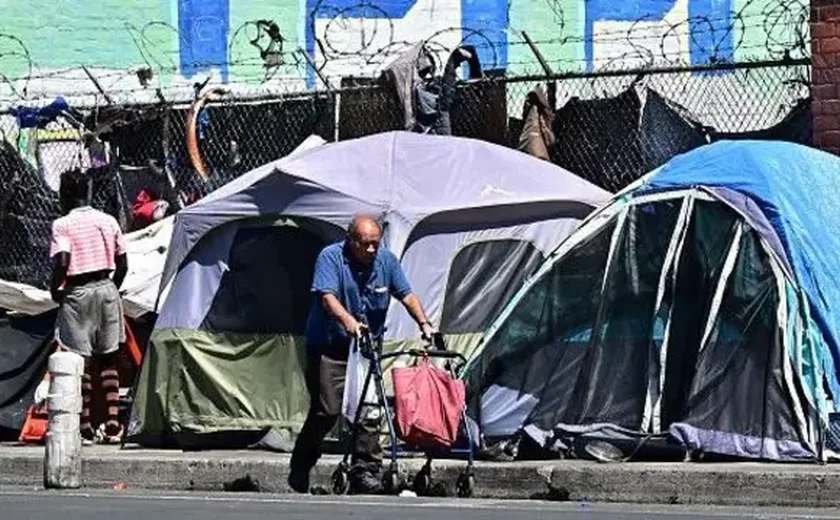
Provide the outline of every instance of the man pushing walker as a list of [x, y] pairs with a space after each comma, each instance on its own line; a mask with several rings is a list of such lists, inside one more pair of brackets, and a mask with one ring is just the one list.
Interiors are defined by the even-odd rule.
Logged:
[[[316, 261], [312, 289], [313, 301], [306, 327], [307, 361], [305, 378], [310, 399], [310, 409], [293, 451], [288, 485], [298, 492], [309, 492], [309, 473], [321, 455], [323, 439], [333, 427], [341, 411], [347, 361], [352, 340], [359, 338], [366, 328], [374, 338], [382, 334], [391, 295], [398, 299], [417, 323], [424, 339], [430, 339], [436, 331], [427, 319], [419, 298], [412, 292], [398, 259], [392, 252], [380, 247], [382, 228], [371, 215], [357, 215], [350, 224], [346, 240], [323, 248]], [[383, 487], [377, 475], [381, 467], [381, 447], [379, 443], [379, 418], [365, 420], [354, 447], [350, 477], [350, 493], [379, 493]]]

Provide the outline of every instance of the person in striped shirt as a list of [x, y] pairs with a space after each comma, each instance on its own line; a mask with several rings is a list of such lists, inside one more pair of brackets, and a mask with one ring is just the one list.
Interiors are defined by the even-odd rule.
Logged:
[[[117, 356], [120, 343], [126, 341], [121, 300], [119, 289], [127, 273], [128, 266], [125, 239], [115, 218], [88, 205], [90, 179], [87, 174], [77, 169], [62, 173], [59, 194], [64, 215], [53, 222], [50, 255], [53, 261], [53, 272], [50, 287], [53, 300], [60, 305], [56, 326], [60, 347], [81, 355], [85, 360], [85, 373], [82, 378], [83, 407], [80, 427], [83, 440], [87, 444], [97, 439], [106, 442], [119, 442], [122, 435], [122, 428], [118, 420], [119, 392], [119, 377], [117, 369]], [[91, 424], [90, 407], [93, 391], [91, 374], [98, 369], [107, 407], [107, 420], [97, 433]]]

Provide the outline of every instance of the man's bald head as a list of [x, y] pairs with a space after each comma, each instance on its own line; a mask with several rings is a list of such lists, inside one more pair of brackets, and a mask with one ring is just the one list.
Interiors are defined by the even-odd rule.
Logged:
[[348, 233], [352, 236], [359, 236], [360, 233], [365, 234], [373, 232], [377, 232], [381, 235], [382, 230], [380, 225], [374, 216], [365, 213], [361, 213], [354, 216], [348, 228]]
[[375, 258], [381, 241], [382, 229], [379, 223], [372, 215], [366, 214], [358, 214], [353, 218], [348, 229], [348, 239], [352, 256], [355, 261], [364, 265], [370, 265]]

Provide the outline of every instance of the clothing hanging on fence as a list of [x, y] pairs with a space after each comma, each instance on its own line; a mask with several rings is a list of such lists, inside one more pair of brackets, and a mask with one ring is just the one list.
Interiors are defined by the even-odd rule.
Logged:
[[85, 147], [90, 166], [93, 167], [103, 167], [110, 164], [111, 160], [109, 143], [103, 142], [97, 137], [88, 137], [86, 141]]
[[61, 97], [57, 97], [53, 102], [43, 107], [31, 107], [21, 106], [11, 109], [11, 113], [16, 116], [19, 128], [44, 128], [48, 123], [53, 121], [59, 116], [70, 109], [68, 103]]
[[454, 107], [456, 98], [457, 70], [463, 61], [469, 61], [470, 78], [476, 78], [481, 77], [481, 69], [476, 50], [471, 46], [463, 46], [454, 50], [448, 58], [441, 78], [428, 75], [415, 85], [414, 98], [416, 121], [412, 130], [419, 133], [428, 133], [438, 135], [452, 135], [451, 111]]
[[551, 161], [550, 150], [554, 146], [556, 139], [552, 130], [554, 115], [553, 109], [540, 86], [528, 92], [523, 108], [523, 127], [519, 137], [517, 149], [541, 159]]
[[35, 128], [19, 128], [17, 136], [17, 150], [20, 157], [36, 170], [39, 170], [38, 153], [38, 142], [37, 138], [38, 130]]
[[415, 86], [422, 81], [421, 72], [426, 73], [434, 70], [434, 62], [430, 52], [426, 48], [424, 43], [420, 42], [398, 57], [382, 73], [383, 80], [394, 87], [401, 105], [404, 119], [404, 130], [411, 130], [416, 123], [413, 96]]
[[471, 78], [481, 76], [481, 68], [475, 48], [470, 46], [464, 46], [457, 49], [449, 55], [441, 77], [436, 76], [433, 58], [422, 42], [402, 55], [383, 72], [383, 78], [392, 84], [403, 107], [405, 129], [420, 133], [427, 133], [439, 135], [453, 135], [450, 114], [455, 99], [458, 67], [466, 60], [469, 64]]

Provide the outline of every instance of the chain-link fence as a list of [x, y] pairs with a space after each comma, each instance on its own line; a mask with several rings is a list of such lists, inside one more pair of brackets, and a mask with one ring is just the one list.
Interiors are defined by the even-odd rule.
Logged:
[[[199, 106], [166, 104], [98, 107], [37, 111], [46, 105], [0, 114], [0, 244], [0, 278], [45, 288], [49, 276], [48, 247], [51, 221], [59, 215], [57, 191], [59, 173], [73, 167], [92, 168], [94, 205], [116, 216], [126, 232], [140, 227], [135, 206], [146, 199], [167, 201], [170, 214], [242, 174], [286, 155], [313, 133], [331, 142], [405, 128], [403, 109], [395, 89], [370, 80], [345, 78], [340, 89], [249, 99], [223, 94]], [[544, 91], [555, 114], [549, 118], [550, 134], [548, 145], [551, 161], [613, 192], [678, 154], [716, 139], [769, 138], [810, 143], [809, 62], [787, 61], [711, 67], [475, 80], [458, 84], [450, 115], [453, 134], [519, 148], [523, 129], [523, 104], [536, 87]]]

